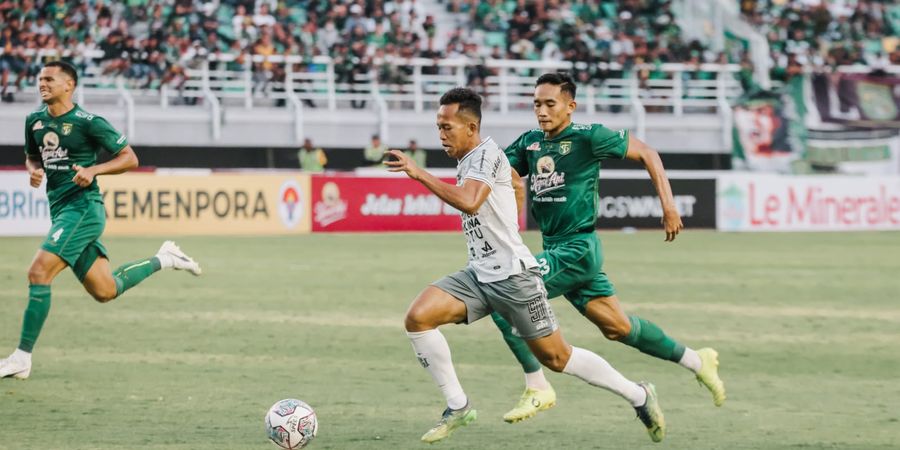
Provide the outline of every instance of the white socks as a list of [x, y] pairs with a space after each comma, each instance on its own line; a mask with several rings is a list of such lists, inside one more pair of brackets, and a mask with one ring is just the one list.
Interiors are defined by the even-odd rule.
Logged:
[[696, 374], [700, 371], [702, 364], [701, 360], [698, 354], [694, 350], [689, 348], [685, 348], [685, 351], [682, 357], [679, 361], [678, 364], [692, 371]]
[[29, 352], [24, 351], [18, 348], [17, 347], [10, 357], [13, 358], [30, 361], [32, 356], [33, 355]]
[[417, 357], [422, 366], [427, 369], [445, 397], [449, 408], [455, 410], [461, 409], [467, 405], [467, 398], [458, 379], [454, 368], [452, 364], [450, 348], [444, 336], [436, 329], [419, 332], [407, 332]]
[[525, 373], [525, 380], [526, 388], [534, 389], [539, 390], [546, 390], [550, 388], [550, 384], [546, 379], [543, 370], [539, 368], [539, 370], [535, 372], [529, 373]]
[[590, 351], [573, 346], [571, 356], [563, 371], [564, 373], [578, 377], [590, 384], [610, 391], [617, 394], [630, 402], [635, 407], [644, 405], [646, 401], [646, 392], [642, 387], [626, 378], [610, 365], [605, 359]]
[[156, 254], [155, 256], [160, 262], [161, 269], [172, 268], [174, 264], [173, 256], [169, 254]]

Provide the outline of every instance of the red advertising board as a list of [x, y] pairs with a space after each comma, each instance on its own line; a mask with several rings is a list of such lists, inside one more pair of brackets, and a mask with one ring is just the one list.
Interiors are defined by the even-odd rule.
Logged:
[[[406, 177], [359, 177], [351, 175], [317, 175], [312, 177], [312, 231], [318, 232], [391, 231], [457, 231], [461, 229], [459, 212], [445, 203], [419, 183]], [[455, 183], [455, 178], [442, 178], [444, 182]]]

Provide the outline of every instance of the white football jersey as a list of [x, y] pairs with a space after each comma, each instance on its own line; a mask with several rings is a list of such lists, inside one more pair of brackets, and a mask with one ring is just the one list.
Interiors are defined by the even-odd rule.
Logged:
[[457, 173], [457, 185], [461, 186], [467, 178], [486, 183], [492, 191], [475, 215], [462, 214], [462, 229], [466, 237], [469, 250], [468, 264], [475, 272], [479, 281], [484, 283], [500, 281], [522, 272], [523, 268], [536, 267], [538, 264], [528, 248], [523, 242], [519, 233], [518, 218], [515, 195], [512, 183], [511, 167], [504, 152], [489, 136], [477, 147], [466, 155], [458, 162]]

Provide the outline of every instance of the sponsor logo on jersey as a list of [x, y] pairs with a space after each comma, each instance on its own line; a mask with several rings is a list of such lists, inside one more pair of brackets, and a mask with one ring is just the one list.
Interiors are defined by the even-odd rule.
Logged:
[[303, 215], [303, 200], [301, 197], [301, 190], [299, 184], [294, 180], [291, 179], [284, 182], [281, 187], [279, 193], [279, 201], [278, 208], [280, 217], [286, 228], [291, 229], [295, 228], [301, 220]]
[[590, 130], [593, 126], [589, 124], [573, 124], [572, 129], [573, 131], [577, 131]]
[[625, 135], [626, 131], [623, 129], [619, 129], [618, 132], [620, 139], [625, 139]]
[[64, 148], [59, 148], [59, 137], [54, 131], [48, 131], [42, 138], [43, 145], [40, 148], [41, 155], [45, 169], [58, 170], [69, 170], [68, 164], [55, 164], [68, 160], [68, 150]]
[[548, 156], [542, 156], [538, 161], [536, 165], [537, 167], [539, 177], [547, 177], [555, 171], [555, 162], [552, 157]]
[[531, 175], [530, 180], [530, 189], [536, 196], [540, 196], [548, 192], [561, 188], [565, 186], [565, 174], [555, 172], [555, 161], [550, 155], [539, 158], [536, 164], [536, 173]]
[[77, 117], [85, 119], [89, 121], [93, 120], [93, 119], [96, 115], [88, 113], [81, 111], [76, 111], [75, 115]]
[[531, 144], [525, 149], [528, 151], [540, 151], [541, 147], [541, 146], [539, 142], [535, 142]]
[[340, 190], [337, 184], [333, 182], [328, 182], [323, 185], [321, 193], [322, 200], [316, 203], [314, 207], [314, 221], [324, 228], [347, 217], [348, 203], [340, 197]]
[[35, 131], [43, 129], [43, 125], [41, 121], [39, 120], [33, 124], [32, 131]]
[[74, 126], [70, 123], [63, 123], [61, 128], [61, 132], [64, 136], [68, 136], [71, 132]]
[[562, 155], [566, 155], [571, 152], [572, 146], [572, 142], [570, 141], [561, 141], [559, 145], [559, 153]]

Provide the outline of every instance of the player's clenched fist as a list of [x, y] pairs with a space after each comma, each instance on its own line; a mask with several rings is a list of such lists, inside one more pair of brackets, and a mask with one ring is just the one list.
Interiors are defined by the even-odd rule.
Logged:
[[44, 170], [39, 168], [34, 170], [30, 172], [30, 185], [35, 188], [39, 187], [42, 181], [44, 173]]
[[72, 180], [76, 184], [81, 187], [87, 187], [91, 185], [95, 176], [91, 168], [85, 168], [76, 164], [73, 164], [72, 169], [76, 171], [76, 173]]

